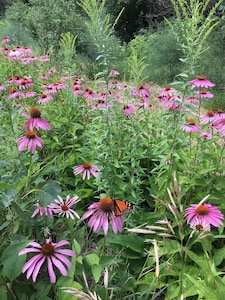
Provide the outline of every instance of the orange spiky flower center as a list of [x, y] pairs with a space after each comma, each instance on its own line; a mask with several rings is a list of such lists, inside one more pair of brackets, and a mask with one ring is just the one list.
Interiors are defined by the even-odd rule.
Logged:
[[61, 208], [63, 211], [67, 211], [69, 208], [66, 204], [62, 204], [64, 205], [61, 205]]
[[40, 118], [41, 116], [41, 112], [37, 107], [33, 107], [29, 109], [31, 110], [29, 111], [31, 119], [32, 118]]
[[113, 207], [113, 200], [111, 198], [107, 197], [106, 197], [100, 200], [100, 209], [103, 211], [108, 213], [112, 211]]
[[199, 75], [197, 78], [197, 79], [202, 80], [206, 80], [206, 76], [204, 75]]
[[25, 134], [28, 139], [34, 139], [36, 135], [35, 132], [31, 131], [27, 131]]
[[202, 216], [204, 216], [208, 214], [209, 212], [209, 210], [207, 206], [203, 204], [201, 205], [199, 205], [195, 210], [196, 213]]
[[50, 256], [54, 254], [54, 247], [51, 242], [49, 243], [47, 243], [43, 245], [41, 249], [41, 253], [45, 256]]
[[86, 163], [82, 163], [84, 164], [82, 165], [84, 169], [90, 169], [91, 165], [90, 163], [84, 162]]
[[206, 114], [208, 115], [206, 116], [213, 117], [214, 115], [214, 111], [212, 110], [208, 110]]
[[186, 122], [186, 124], [191, 125], [195, 125], [196, 124], [194, 120], [192, 119], [188, 119]]

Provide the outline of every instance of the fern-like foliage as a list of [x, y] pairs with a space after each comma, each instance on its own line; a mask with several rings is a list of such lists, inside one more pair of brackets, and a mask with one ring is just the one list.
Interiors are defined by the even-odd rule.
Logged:
[[139, 37], [129, 43], [129, 46], [130, 54], [128, 58], [128, 69], [129, 79], [136, 84], [146, 81], [149, 77], [147, 73], [147, 69], [148, 65], [146, 62], [146, 56], [141, 49], [143, 42], [141, 38], [142, 37]]
[[101, 61], [101, 64], [104, 65], [104, 72], [108, 72], [110, 67], [109, 61], [112, 57], [114, 49], [115, 49], [115, 45], [113, 45], [113, 41], [115, 41], [114, 30], [116, 24], [119, 18], [123, 11], [122, 9], [118, 16], [113, 23], [111, 22], [111, 18], [110, 14], [105, 14], [105, 0], [81, 0], [77, 3], [83, 10], [87, 14], [88, 18], [85, 22], [93, 42], [97, 49], [98, 54], [99, 54], [96, 60]]
[[60, 50], [62, 54], [64, 59], [64, 63], [66, 66], [70, 66], [72, 62], [73, 58], [75, 54], [76, 48], [76, 41], [77, 37], [70, 33], [72, 32], [69, 32], [61, 34], [61, 38], [59, 42]]
[[186, 65], [186, 70], [189, 74], [194, 73], [194, 69], [202, 53], [208, 49], [209, 45], [207, 45], [207, 39], [209, 35], [218, 24], [220, 22], [215, 18], [215, 13], [217, 9], [221, 4], [224, 0], [219, 0], [210, 10], [207, 14], [208, 7], [210, 0], [203, 1], [199, 0], [192, 0], [188, 1], [182, 0], [171, 0], [176, 16], [176, 22], [173, 22], [167, 19], [166, 20], [171, 29], [174, 34], [179, 45], [183, 53], [183, 58], [181, 59]]

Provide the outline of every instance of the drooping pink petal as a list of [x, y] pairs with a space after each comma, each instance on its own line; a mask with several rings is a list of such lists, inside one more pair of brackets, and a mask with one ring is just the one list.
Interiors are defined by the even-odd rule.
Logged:
[[59, 260], [63, 262], [68, 268], [69, 269], [71, 270], [72, 268], [72, 264], [69, 259], [62, 255], [58, 253], [55, 253], [54, 256]]
[[63, 276], [67, 276], [67, 271], [63, 264], [62, 264], [60, 260], [59, 260], [53, 256], [51, 256], [52, 263], [55, 265]]
[[45, 260], [45, 257], [42, 257], [36, 265], [33, 272], [32, 278], [33, 282], [36, 282], [36, 279], [40, 269], [43, 264]]
[[25, 264], [22, 269], [22, 273], [25, 273], [28, 269], [32, 269], [33, 270], [36, 264], [42, 257], [42, 256], [43, 255], [40, 254], [36, 255], [28, 260]]
[[51, 259], [50, 257], [47, 257], [48, 273], [49, 273], [50, 281], [51, 283], [55, 283], [56, 281], [56, 275], [55, 275]]

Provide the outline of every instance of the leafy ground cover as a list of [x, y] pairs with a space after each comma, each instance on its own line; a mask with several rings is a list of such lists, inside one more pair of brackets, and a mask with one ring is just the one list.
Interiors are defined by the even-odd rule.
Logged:
[[224, 292], [224, 202], [224, 152], [225, 114], [221, 111], [204, 111], [203, 104], [213, 98], [213, 83], [202, 74], [188, 81], [177, 81], [161, 89], [149, 82], [136, 85], [120, 81], [120, 70], [114, 68], [104, 77], [91, 81], [81, 73], [58, 71], [48, 56], [36, 55], [31, 48], [10, 45], [10, 41], [6, 38], [2, 41], [1, 54], [1, 165], [1, 286], [1, 299], [71, 299], [71, 293], [79, 299], [223, 299]]

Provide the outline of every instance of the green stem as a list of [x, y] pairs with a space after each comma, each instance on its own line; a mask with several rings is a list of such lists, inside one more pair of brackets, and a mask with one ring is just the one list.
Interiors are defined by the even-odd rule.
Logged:
[[100, 255], [100, 259], [104, 254], [106, 245], [106, 234], [103, 239], [102, 244]]

